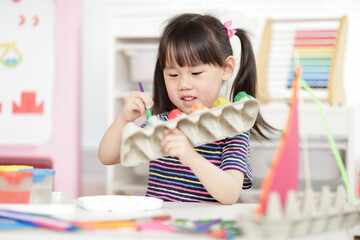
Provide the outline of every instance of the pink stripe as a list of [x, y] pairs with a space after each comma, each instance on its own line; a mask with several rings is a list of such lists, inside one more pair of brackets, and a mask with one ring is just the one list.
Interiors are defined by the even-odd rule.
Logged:
[[189, 169], [183, 169], [175, 168], [167, 167], [163, 165], [155, 163], [151, 163], [151, 166], [158, 166], [160, 168], [165, 169], [169, 169], [177, 171], [181, 171], [185, 172], [194, 173]]
[[237, 150], [229, 149], [225, 149], [222, 154], [223, 155], [231, 153], [236, 153], [243, 154], [241, 151]]
[[226, 141], [225, 144], [238, 143], [242, 145], [248, 145], [248, 141], [243, 140], [241, 139], [242, 140], [238, 139], [234, 139], [232, 140]]
[[156, 162], [162, 165], [165, 161], [167, 165], [171, 165], [174, 166], [179, 167], [181, 166], [186, 168], [187, 167], [179, 162], [175, 163], [174, 163], [170, 161], [155, 159], [151, 161], [150, 164], [152, 164]]
[[236, 168], [234, 169], [240, 170], [246, 174], [247, 172], [247, 170], [243, 168], [238, 166], [239, 165], [227, 165], [223, 167], [222, 170], [230, 170]]
[[186, 192], [190, 192], [202, 194], [208, 194], [209, 196], [209, 193], [205, 191], [201, 191], [193, 190], [189, 189], [176, 186], [172, 185], [165, 184], [159, 183], [155, 183], [157, 182], [151, 181], [149, 179], [148, 183], [151, 183], [155, 185], [159, 185], [165, 187], [169, 189], [176, 189], [181, 190]]
[[[184, 166], [186, 168], [184, 170], [182, 167], [181, 169], [177, 168], [176, 169], [177, 171], [181, 170], [183, 171], [187, 171], [193, 173], [190, 169], [186, 169], [187, 168], [184, 165], [175, 163], [168, 162], [165, 164], [170, 165], [177, 166], [177, 167], [179, 166]], [[167, 167], [163, 167], [163, 163], [165, 162], [157, 159], [156, 160], [152, 160], [150, 164], [153, 165], [157, 166], [161, 165], [161, 168], [165, 168]], [[206, 159], [212, 163], [221, 163], [221, 160], [213, 159]], [[154, 162], [158, 162], [159, 164], [157, 164]], [[173, 168], [168, 168], [171, 169]]]
[[214, 163], [220, 164], [222, 161], [220, 160], [215, 160], [211, 159], [213, 160], [209, 160], [209, 162]]

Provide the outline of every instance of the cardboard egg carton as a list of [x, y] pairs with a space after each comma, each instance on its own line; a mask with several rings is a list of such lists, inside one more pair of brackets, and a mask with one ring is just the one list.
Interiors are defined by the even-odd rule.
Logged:
[[133, 123], [129, 123], [124, 126], [122, 135], [121, 154], [121, 166], [135, 166], [153, 159], [159, 158], [167, 155], [159, 145], [163, 137], [163, 132], [164, 128], [173, 129], [177, 128], [184, 133], [193, 146], [197, 146], [240, 134], [250, 129], [254, 124], [259, 111], [259, 102], [250, 96], [246, 96], [237, 102], [224, 105], [214, 108], [204, 110], [200, 110], [190, 115], [184, 114], [177, 118], [169, 120], [165, 122], [158, 119], [154, 116], [149, 119], [150, 125], [143, 128], [141, 128]]
[[347, 201], [347, 193], [344, 186], [340, 185], [337, 189], [336, 194], [331, 194], [329, 186], [324, 186], [318, 199], [311, 191], [305, 192], [303, 199], [299, 200], [294, 191], [289, 190], [284, 208], [282, 208], [280, 198], [278, 192], [272, 192], [269, 196], [266, 213], [262, 216], [244, 215], [240, 216], [241, 228], [245, 234], [249, 237], [257, 239], [261, 238], [280, 239], [284, 239], [333, 231], [337, 231], [343, 229], [350, 228], [359, 223], [360, 219], [360, 207], [359, 203], [352, 204]]

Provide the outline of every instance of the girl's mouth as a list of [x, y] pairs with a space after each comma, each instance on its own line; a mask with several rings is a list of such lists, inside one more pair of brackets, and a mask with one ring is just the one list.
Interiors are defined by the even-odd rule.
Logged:
[[181, 97], [181, 99], [185, 107], [191, 108], [196, 102], [197, 98], [193, 96], [185, 96]]
[[191, 101], [197, 99], [195, 97], [187, 96], [186, 97], [182, 97], [181, 99], [187, 101]]

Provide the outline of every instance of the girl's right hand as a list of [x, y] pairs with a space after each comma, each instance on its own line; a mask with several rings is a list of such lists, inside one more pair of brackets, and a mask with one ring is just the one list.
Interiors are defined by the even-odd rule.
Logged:
[[148, 93], [144, 92], [132, 92], [127, 99], [126, 102], [123, 107], [121, 113], [122, 117], [126, 122], [130, 122], [146, 114], [144, 110], [149, 109], [153, 106], [154, 103], [152, 99]]
[[132, 121], [145, 114], [145, 109], [153, 107], [153, 101], [148, 93], [140, 92], [133, 92], [127, 99], [120, 113], [114, 121], [107, 130], [104, 135], [100, 143], [98, 151], [98, 156], [101, 162], [106, 165], [116, 164], [120, 162], [120, 148], [122, 139], [122, 132], [123, 128], [127, 123]]

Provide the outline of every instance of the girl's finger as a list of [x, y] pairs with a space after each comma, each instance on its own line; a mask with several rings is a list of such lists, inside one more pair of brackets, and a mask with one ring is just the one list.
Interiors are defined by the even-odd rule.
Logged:
[[135, 97], [133, 100], [133, 104], [136, 106], [136, 110], [142, 115], [145, 114], [145, 106], [143, 102], [139, 97]]
[[168, 147], [166, 146], [170, 146], [171, 142], [177, 142], [176, 136], [174, 136], [171, 134], [171, 130], [167, 129], [168, 130], [164, 130], [164, 136], [161, 142], [160, 141], [160, 145], [164, 150]]
[[170, 134], [171, 132], [171, 130], [167, 128], [166, 127], [163, 131], [163, 138], [164, 138]]
[[178, 147], [179, 147], [176, 141], [168, 141], [165, 145], [163, 149], [165, 152], [174, 157], [178, 157]]
[[146, 92], [133, 92], [129, 95], [134, 98], [139, 98], [143, 103], [146, 108], [150, 108], [152, 107], [154, 103], [150, 95]]
[[143, 102], [146, 108], [149, 109], [153, 106], [154, 103], [151, 97], [148, 93], [144, 92], [140, 92], [139, 99], [140, 97]]
[[133, 116], [133, 114], [140, 115], [141, 113], [141, 106], [140, 106], [136, 103], [137, 102], [133, 100], [131, 101], [127, 103], [126, 103], [124, 107], [126, 112], [128, 112], [128, 114], [132, 114]]

